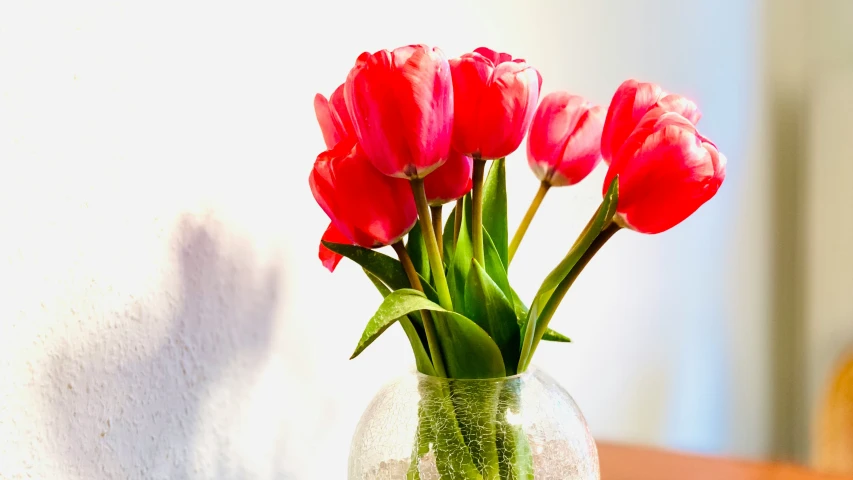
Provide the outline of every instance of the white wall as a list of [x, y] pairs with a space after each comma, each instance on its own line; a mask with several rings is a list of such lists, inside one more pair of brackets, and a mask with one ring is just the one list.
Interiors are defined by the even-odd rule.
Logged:
[[[766, 192], [760, 143], [758, 36], [759, 16], [753, 1], [634, 1], [438, 2], [411, 4], [376, 0], [359, 2], [242, 2], [228, 6], [189, 2], [2, 4], [0, 19], [0, 222], [0, 478], [342, 478], [350, 436], [363, 408], [380, 385], [411, 362], [403, 336], [393, 328], [356, 361], [346, 360], [379, 298], [357, 268], [344, 264], [331, 276], [316, 261], [317, 241], [327, 222], [307, 190], [307, 173], [323, 142], [313, 119], [312, 96], [334, 90], [359, 52], [421, 41], [441, 46], [452, 56], [483, 44], [522, 56], [541, 69], [545, 92], [563, 87], [605, 104], [620, 81], [633, 75], [695, 97], [705, 112], [702, 128], [730, 158], [729, 178], [717, 198], [677, 229], [653, 238], [622, 232], [600, 255], [570, 293], [553, 326], [574, 337], [574, 345], [542, 347], [537, 363], [557, 376], [575, 396], [598, 437], [708, 452], [759, 457], [766, 453], [767, 359]], [[597, 205], [603, 169], [580, 187], [550, 193], [513, 266], [512, 279], [528, 298]], [[537, 187], [520, 154], [510, 159], [511, 224], [516, 224]]]

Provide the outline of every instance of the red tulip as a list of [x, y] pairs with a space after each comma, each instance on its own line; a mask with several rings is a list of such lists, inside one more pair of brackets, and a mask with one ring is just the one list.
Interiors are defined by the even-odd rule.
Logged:
[[448, 158], [453, 121], [453, 106], [452, 83], [447, 59], [439, 49], [418, 45], [397, 48], [391, 52], [384, 50], [371, 54], [363, 52], [349, 74], [345, 87], [345, 98], [359, 144], [375, 167], [386, 175], [404, 178], [422, 178], [441, 165]]
[[604, 187], [605, 192], [615, 176], [619, 175], [619, 197], [617, 207], [617, 222], [639, 232], [652, 234], [663, 232], [683, 221], [716, 193], [725, 178], [726, 157], [719, 153], [715, 145], [698, 133], [693, 123], [678, 113], [667, 112], [662, 108], [656, 108], [645, 115], [612, 162], [606, 176]]
[[507, 156], [518, 148], [532, 120], [538, 100], [541, 86], [541, 75], [521, 59], [513, 59], [509, 54], [495, 52], [487, 48], [482, 47], [449, 62], [453, 77], [454, 111], [453, 147], [457, 151], [484, 159], [495, 159]]
[[553, 186], [563, 186], [576, 184], [582, 180], [597, 166], [601, 159], [600, 145], [605, 112], [602, 107], [592, 105], [581, 97], [561, 91], [551, 93], [544, 97], [537, 110], [531, 126], [527, 145], [529, 165], [539, 180]]
[[322, 242], [326, 242], [342, 244], [352, 244], [353, 242], [348, 238], [331, 222], [323, 235], [321, 241], [319, 248], [319, 257], [324, 266], [332, 273], [342, 258], [342, 256], [325, 247]]
[[450, 155], [447, 161], [424, 179], [424, 187], [427, 199], [431, 206], [438, 206], [455, 200], [467, 194], [472, 189], [472, 175], [473, 163], [472, 158], [451, 150]]
[[328, 216], [340, 234], [354, 244], [369, 248], [393, 244], [406, 234], [418, 219], [413, 197], [407, 181], [386, 176], [375, 169], [352, 140], [338, 143], [334, 149], [324, 152], [318, 156], [309, 178], [309, 183], [315, 199]]
[[333, 93], [328, 101], [323, 95], [318, 93], [315, 97], [314, 102], [315, 114], [321, 129], [327, 149], [332, 149], [339, 142], [352, 136], [354, 131], [350, 117], [346, 107], [344, 96], [344, 84], [341, 84]]
[[604, 160], [608, 163], [617, 155], [619, 150], [643, 117], [652, 109], [657, 107], [667, 111], [677, 113], [695, 125], [700, 120], [701, 113], [695, 103], [688, 99], [679, 95], [666, 93], [657, 84], [640, 82], [630, 79], [622, 83], [615, 93], [608, 109], [601, 140], [601, 150]]

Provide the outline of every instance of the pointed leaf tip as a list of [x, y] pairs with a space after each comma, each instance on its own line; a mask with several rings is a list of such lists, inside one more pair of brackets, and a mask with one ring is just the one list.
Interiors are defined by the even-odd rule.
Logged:
[[571, 339], [565, 335], [548, 328], [542, 338], [543, 341], [548, 341], [562, 343], [572, 343]]

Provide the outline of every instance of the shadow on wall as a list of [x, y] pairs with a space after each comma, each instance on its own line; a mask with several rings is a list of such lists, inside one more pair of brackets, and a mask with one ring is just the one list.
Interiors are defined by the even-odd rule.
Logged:
[[[57, 453], [58, 470], [84, 478], [213, 479], [257, 478], [257, 472], [247, 471], [245, 447], [239, 443], [241, 424], [251, 406], [249, 391], [268, 360], [273, 323], [280, 290], [278, 268], [258, 264], [248, 240], [236, 238], [215, 222], [184, 217], [177, 226], [175, 239], [181, 291], [156, 290], [143, 301], [134, 318], [115, 318], [114, 328], [135, 328], [139, 335], [106, 331], [100, 338], [67, 338], [53, 358], [49, 381], [62, 392], [50, 396], [52, 431], [58, 435], [50, 440]], [[277, 432], [271, 442], [273, 451], [284, 452], [283, 437]], [[283, 465], [261, 466], [275, 478], [281, 478]], [[275, 461], [275, 455], [266, 457], [266, 461]]]

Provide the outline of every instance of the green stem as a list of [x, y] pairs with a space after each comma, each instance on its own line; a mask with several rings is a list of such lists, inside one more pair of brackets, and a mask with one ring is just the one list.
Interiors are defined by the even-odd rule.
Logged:
[[508, 264], [511, 262], [523, 238], [527, 231], [532, 220], [539, 208], [544, 198], [550, 187], [549, 183], [543, 181], [540, 186], [528, 209], [510, 243], [508, 255]]
[[[422, 309], [421, 314], [433, 365], [437, 375], [443, 378], [447, 376], [441, 352], [437, 334], [430, 312]], [[397, 254], [400, 261], [403, 266], [410, 283], [411, 287], [423, 293], [423, 288], [416, 270], [406, 249], [401, 240], [392, 245]]]
[[484, 254], [482, 211], [483, 207], [482, 203], [484, 174], [486, 161], [480, 159], [475, 157], [473, 161], [474, 165], [473, 175], [472, 202], [472, 233], [473, 253], [474, 257], [481, 265], [485, 265]]
[[543, 308], [536, 322], [534, 336], [528, 352], [522, 352], [523, 366], [517, 371], [522, 372], [528, 368], [533, 354], [546, 330], [550, 321], [559, 305], [571, 286], [593, 257], [603, 246], [621, 227], [614, 222], [610, 222], [598, 235], [592, 242], [589, 247], [581, 256], [568, 275], [560, 282]]
[[438, 247], [439, 255], [442, 259], [443, 251], [443, 240], [442, 217], [442, 205], [432, 206], [430, 208], [433, 229]]
[[412, 179], [410, 181], [418, 213], [421, 229], [426, 246], [433, 279], [434, 279], [439, 300], [439, 304], [446, 310], [453, 311], [453, 305], [445, 274], [441, 255], [440, 255], [436, 238], [431, 224], [429, 208], [424, 188], [423, 179]]
[[453, 244], [454, 252], [461, 228], [464, 212], [464, 196], [457, 200], [455, 209], [454, 218]]

